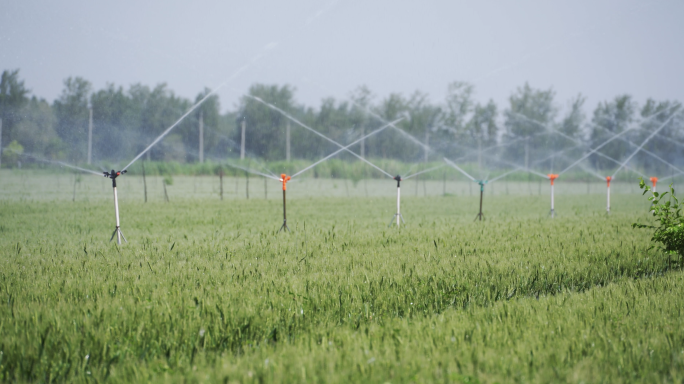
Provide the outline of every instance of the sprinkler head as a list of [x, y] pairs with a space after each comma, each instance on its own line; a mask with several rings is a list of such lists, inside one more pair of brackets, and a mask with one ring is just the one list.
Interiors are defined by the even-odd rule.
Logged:
[[282, 188], [284, 192], [286, 189], [286, 184], [290, 179], [291, 181], [291, 177], [285, 174], [281, 174], [281, 176], [280, 180], [283, 184], [283, 186]]
[[402, 179], [400, 175], [398, 175], [396, 176], [392, 179], [397, 181], [397, 186], [399, 189], [400, 185], [400, 182]]
[[650, 181], [652, 182], [654, 189], [656, 186], [656, 182], [657, 184], [658, 178], [656, 177], [650, 177]]
[[547, 176], [549, 179], [551, 183], [551, 185], [555, 185], [554, 184], [555, 179], [559, 177], [559, 175], [557, 174], [547, 174]]
[[119, 171], [118, 172], [113, 170], [110, 171], [112, 172], [103, 172], [104, 177], [114, 179], [123, 174], [127, 173], [127, 170]]
[[610, 176], [606, 176], [607, 186], [608, 187], [610, 187], [610, 183], [612, 179], [612, 177]]

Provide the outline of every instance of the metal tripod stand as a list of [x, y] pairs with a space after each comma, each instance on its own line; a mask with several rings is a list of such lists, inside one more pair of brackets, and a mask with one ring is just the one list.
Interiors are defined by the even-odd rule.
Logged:
[[400, 183], [402, 179], [398, 174], [395, 178], [393, 179], [397, 181], [397, 211], [394, 215], [392, 219], [390, 221], [388, 227], [392, 227], [391, 226], [396, 218], [396, 223], [397, 227], [399, 227], [401, 222], [405, 223], [405, 222], [402, 215], [400, 211]]
[[116, 172], [112, 169], [111, 172], [103, 172], [105, 178], [106, 177], [112, 179], [113, 192], [114, 196], [115, 213], [116, 221], [116, 226], [110, 239], [110, 243], [114, 239], [115, 235], [117, 238], [117, 242], [120, 246], [122, 237], [127, 244], [126, 239], [120, 228], [118, 201], [116, 181], [117, 177], [127, 172], [126, 170], [122, 171]]
[[479, 212], [476, 216], [474, 220], [475, 221], [479, 219], [479, 221], [485, 220], [484, 219], [484, 215], [482, 211], [483, 201], [483, 196], [484, 186], [487, 182], [487, 180], [477, 180], [477, 182], [480, 186], [480, 199]]
[[287, 174], [281, 174], [281, 178], [280, 180], [283, 184], [282, 191], [283, 189], [283, 216], [284, 220], [282, 226], [280, 227], [279, 232], [286, 230], [289, 232], [291, 231], [287, 225], [286, 210], [286, 184], [291, 178], [292, 177], [285, 175]]

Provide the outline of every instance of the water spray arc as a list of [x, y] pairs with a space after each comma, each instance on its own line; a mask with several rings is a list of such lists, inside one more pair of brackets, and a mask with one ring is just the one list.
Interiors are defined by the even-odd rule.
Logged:
[[554, 194], [554, 180], [560, 176], [557, 174], [548, 174], [547, 177], [550, 181], [551, 187], [551, 205], [550, 214], [551, 218], [555, 218]]
[[396, 219], [396, 223], [397, 227], [400, 227], [400, 222], [405, 222], [400, 210], [400, 183], [402, 180], [401, 176], [397, 175], [393, 179], [397, 181], [397, 211], [394, 215], [389, 224], [388, 227], [392, 227], [391, 226], [395, 219]]
[[118, 204], [117, 187], [116, 182], [116, 178], [127, 172], [126, 170], [115, 172], [117, 171], [111, 170], [111, 172], [103, 172], [104, 177], [112, 179], [112, 184], [113, 190], [115, 211], [116, 225], [115, 230], [114, 230], [110, 239], [110, 243], [114, 239], [115, 235], [117, 238], [117, 242], [120, 246], [121, 242], [121, 237], [126, 243], [127, 241], [120, 228], [119, 209]]
[[281, 227], [280, 228], [279, 232], [282, 231], [286, 230], [289, 232], [291, 231], [287, 225], [286, 208], [286, 185], [289, 180], [291, 180], [291, 177], [285, 174], [281, 174], [280, 182], [281, 181], [282, 182], [283, 200], [283, 223]]

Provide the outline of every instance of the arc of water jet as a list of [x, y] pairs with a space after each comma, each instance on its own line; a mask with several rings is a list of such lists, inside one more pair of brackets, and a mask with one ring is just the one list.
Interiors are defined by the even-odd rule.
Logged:
[[[162, 139], [186, 117], [207, 99], [218, 91], [218, 90], [250, 68], [259, 60], [280, 43], [277, 42], [272, 42], [263, 47], [261, 52], [253, 57], [248, 63], [239, 68], [229, 77], [223, 82], [216, 87], [197, 103], [190, 108], [182, 117], [166, 130], [145, 149], [130, 162], [123, 170], [125, 170], [141, 157]], [[309, 25], [316, 19], [328, 11], [329, 8], [335, 5], [337, 1], [332, 1], [325, 7], [317, 11], [315, 15], [309, 18], [303, 28], [305, 28]]]
[[[160, 141], [177, 126], [189, 115], [205, 101], [210, 97], [214, 95], [217, 91], [227, 84], [228, 80], [226, 80], [218, 86], [213, 89], [198, 102], [194, 105], [174, 123], [169, 127], [141, 152], [127, 165], [122, 170], [126, 170], [141, 157], [146, 153], [155, 145]], [[246, 69], [247, 65], [242, 67]], [[233, 76], [229, 79], [232, 80]], [[240, 70], [237, 72], [241, 72]]]
[[434, 167], [418, 172], [412, 174], [406, 177], [403, 177], [402, 180], [403, 181], [419, 175], [425, 173], [441, 168], [444, 166], [445, 166], [445, 164], [441, 164], [439, 165]]
[[672, 175], [661, 178], [659, 178], [659, 182], [660, 180], [661, 182], [665, 180], [677, 177], [681, 175], [684, 175], [684, 172], [679, 172], [679, 173]]
[[456, 164], [445, 157], [443, 158], [445, 162], [459, 171], [471, 180], [471, 181], [476, 182], [477, 182], [475, 178], [470, 175], [462, 169], [456, 165]]
[[[433, 153], [433, 149], [416, 138], [402, 130], [402, 129], [393, 124], [391, 127], [399, 132], [404, 135], [412, 141], [423, 148]], [[372, 116], [377, 119], [383, 123], [388, 123], [388, 121], [378, 114], [372, 111], [369, 107], [361, 105], [353, 100], [347, 100], [354, 105], [363, 110], [368, 114]], [[319, 84], [314, 82], [310, 79], [304, 78], [305, 81], [313, 84], [322, 90], [328, 92], [328, 90], [324, 87]]]
[[[235, 141], [228, 136], [222, 133], [217, 130], [210, 127], [205, 126], [204, 129], [212, 132], [218, 136], [228, 140], [230, 145], [234, 147], [235, 149], [239, 149], [239, 147]], [[252, 160], [264, 170], [274, 177], [279, 177], [266, 167], [265, 164], [251, 157], [251, 161]], [[223, 159], [215, 158], [217, 157], [210, 156], [211, 159], [223, 161]], [[246, 150], [247, 154], [254, 154], [251, 152]], [[195, 157], [200, 157], [195, 152]]]
[[511, 170], [488, 181], [489, 185], [490, 184], [510, 174], [524, 169], [523, 167], [518, 167], [515, 169]]
[[379, 133], [389, 127], [393, 123], [400, 121], [402, 119], [398, 119], [393, 122], [389, 124], [387, 124], [376, 130], [356, 140], [344, 147], [339, 149], [336, 151], [325, 157], [305, 168], [297, 172], [290, 177], [293, 178], [303, 173], [321, 163], [333, 157], [339, 153], [345, 150], [367, 138], [374, 135]]
[[[587, 167], [580, 163], [579, 166], [586, 172], [587, 172], [593, 176], [594, 176], [602, 180], [605, 180], [605, 177], [600, 175], [599, 173], [592, 169], [588, 167]], [[563, 155], [559, 155], [566, 159], [570, 160], [567, 156]]]
[[598, 146], [567, 167], [562, 171], [558, 173], [559, 176], [566, 172], [594, 153], [595, 153], [600, 149], [611, 142], [616, 139], [620, 136], [629, 132], [633, 129], [629, 128], [615, 136], [609, 139]]
[[[260, 98], [252, 95], [246, 94], [246, 96], [251, 98], [263, 104], [272, 109], [277, 111], [287, 118], [295, 123], [319, 136], [343, 149], [343, 145], [313, 129], [287, 113], [283, 110], [271, 104], [266, 102]], [[390, 178], [395, 178], [384, 170], [380, 168], [371, 162], [352, 151], [348, 149], [345, 150], [374, 168], [378, 170]]]
[[[580, 144], [570, 149], [580, 146], [590, 147], [585, 143], [580, 140], [566, 134], [554, 128], [550, 128], [546, 128], [552, 130], [559, 135], [572, 141]], [[619, 165], [622, 164], [617, 160], [600, 152], [596, 152], [595, 155], [602, 157]], [[539, 124], [543, 126], [540, 122], [527, 118], [528, 120]], [[599, 176], [603, 181], [606, 178]], [[562, 150], [559, 154], [566, 151], [567, 150]], [[631, 128], [627, 130], [633, 129], [632, 130], [637, 128]], [[633, 169], [635, 172], [639, 173], [639, 172]], [[654, 116], [652, 114], [649, 118]]]
[[[660, 161], [666, 165], [670, 167], [679, 172], [684, 172], [684, 171], [678, 168], [672, 164], [668, 162], [656, 154], [648, 150], [642, 148], [641, 151]], [[593, 123], [589, 123], [589, 125], [602, 129], [611, 134], [613, 133], [609, 131], [604, 127]], [[635, 147], [639, 146], [626, 138], [621, 138], [621, 141], [625, 142]], [[670, 140], [669, 138], [666, 138], [658, 134], [656, 135], [664, 138]]]
[[520, 169], [533, 174], [544, 178], [548, 178], [547, 176], [541, 173], [517, 164], [512, 163], [509, 161], [505, 161], [494, 158], [491, 159], [501, 164], [509, 165], [513, 165], [517, 167]]
[[[488, 151], [488, 150], [500, 147], [503, 147], [511, 145], [520, 140], [522, 138], [518, 138], [506, 143], [493, 145], [489, 147], [482, 149], [482, 152]], [[453, 145], [455, 145], [459, 147], [470, 151], [471, 153], [468, 154], [460, 157], [454, 160], [455, 161], [460, 161], [466, 158], [476, 154], [476, 151], [470, 148], [461, 146], [457, 144], [453, 143]]]
[[16, 153], [17, 155], [24, 156], [31, 158], [35, 160], [43, 162], [57, 165], [69, 168], [83, 172], [88, 173], [99, 176], [102, 176], [103, 173], [92, 170], [83, 168], [66, 163], [60, 161], [52, 160], [45, 159], [31, 154], [17, 152], [10, 148], [6, 148], [6, 150]]
[[550, 159], [557, 156], [562, 156], [566, 158], [568, 157], [564, 155], [561, 154], [563, 153], [570, 150], [578, 148], [581, 146], [585, 146], [585, 144], [578, 144], [573, 147], [567, 148], [544, 158], [539, 160], [533, 161], [532, 164], [533, 165], [541, 163]]
[[681, 112], [681, 107], [678, 107], [675, 112], [673, 112], [669, 118], [665, 120], [665, 122], [650, 135], [646, 138], [642, 144], [631, 154], [623, 164], [621, 164], [619, 168], [613, 173], [612, 178], [614, 178], [617, 173], [641, 150], [645, 144], [646, 144], [661, 130], [677, 115]]
[[276, 177], [256, 171], [253, 170], [239, 165], [228, 162], [226, 162], [226, 166], [227, 165], [234, 168], [243, 170], [244, 171], [249, 173], [258, 175], [271, 179], [278, 181], [280, 181], [280, 179]]

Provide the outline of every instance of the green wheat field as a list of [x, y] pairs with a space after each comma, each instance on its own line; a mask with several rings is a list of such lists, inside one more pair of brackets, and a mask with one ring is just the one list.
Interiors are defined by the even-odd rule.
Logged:
[[651, 223], [648, 201], [641, 195], [636, 181], [614, 186], [611, 214], [606, 214], [605, 186], [599, 183], [556, 184], [556, 218], [549, 218], [548, 184], [498, 183], [484, 194], [484, 222], [473, 222], [479, 206], [479, 192], [464, 182], [421, 181], [402, 184], [402, 211], [407, 225], [387, 228], [396, 206], [395, 182], [308, 179], [288, 186], [288, 223], [293, 232], [277, 233], [282, 221], [282, 196], [277, 182], [264, 188], [263, 179], [251, 178], [248, 200], [245, 179], [224, 179], [224, 200], [217, 177], [175, 177], [164, 198], [160, 179], [147, 178], [148, 200], [145, 204], [140, 176], [123, 177], [119, 183], [122, 230], [130, 243], [119, 246], [108, 240], [115, 226], [111, 187], [104, 178], [3, 170], [0, 174], [0, 382], [317, 383], [385, 382], [396, 383], [564, 383], [681, 383], [684, 379], [684, 277], [681, 260], [652, 248], [649, 231], [631, 228], [633, 222]]

